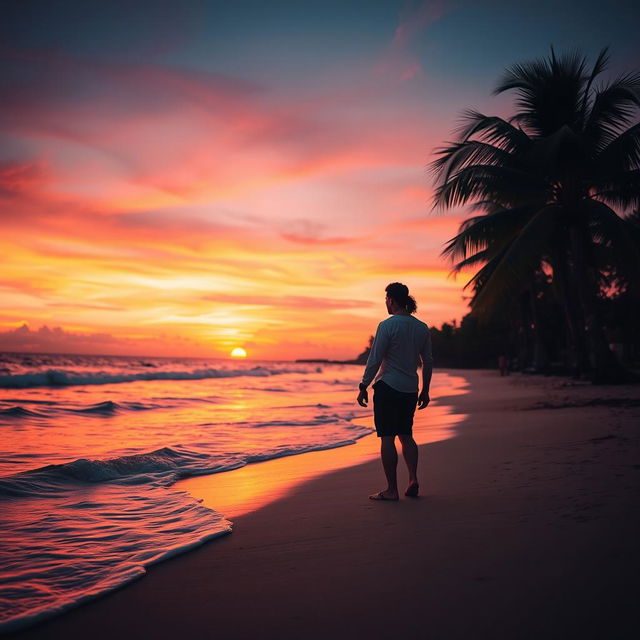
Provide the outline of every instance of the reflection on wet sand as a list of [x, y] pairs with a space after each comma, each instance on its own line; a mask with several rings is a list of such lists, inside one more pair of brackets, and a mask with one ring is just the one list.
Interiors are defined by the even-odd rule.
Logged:
[[[312, 478], [338, 469], [363, 463], [376, 458], [379, 454], [379, 441], [373, 434], [360, 439], [352, 445], [255, 463], [229, 473], [219, 473], [214, 475], [190, 477], [177, 483], [174, 488], [185, 490], [231, 520], [258, 509], [290, 492], [293, 488]], [[422, 411], [417, 411], [414, 423], [414, 436], [418, 444], [426, 444], [455, 436], [455, 426], [466, 418], [465, 414], [453, 414], [451, 406], [444, 404], [448, 397], [465, 393], [466, 382], [463, 377], [436, 372], [438, 397], [434, 398], [428, 408]], [[354, 423], [373, 428], [373, 415], [353, 420]], [[401, 462], [398, 468], [401, 482], [405, 471]]]

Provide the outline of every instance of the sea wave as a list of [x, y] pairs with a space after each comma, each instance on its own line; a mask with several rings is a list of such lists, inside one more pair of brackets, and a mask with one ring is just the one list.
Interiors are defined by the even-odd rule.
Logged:
[[[244, 465], [247, 461], [239, 456], [218, 457], [180, 447], [164, 447], [153, 451], [102, 459], [77, 459], [67, 463], [46, 466], [0, 478], [0, 503], [5, 527], [0, 574], [0, 633], [22, 628], [121, 586], [144, 575], [148, 566], [218, 536], [230, 533], [232, 524], [219, 513], [204, 506], [186, 492], [173, 490], [170, 486], [180, 477], [218, 472]], [[7, 549], [13, 549], [15, 553], [5, 554]]]
[[29, 499], [28, 509], [22, 500], [3, 509], [5, 525], [2, 556], [2, 578], [0, 588], [0, 633], [15, 631], [77, 606], [143, 576], [149, 566], [199, 545], [210, 539], [230, 533], [232, 524], [220, 514], [206, 507], [185, 492], [149, 486], [138, 487], [134, 492], [130, 487], [102, 484], [99, 490], [79, 491], [64, 497], [41, 496], [39, 500]]
[[[169, 486], [179, 478], [216, 473], [236, 469], [250, 463], [348, 445], [371, 432], [369, 428], [357, 425], [336, 415], [317, 415], [313, 421], [298, 425], [287, 424], [286, 426], [306, 426], [311, 427], [332, 421], [339, 422], [344, 429], [343, 437], [339, 439], [313, 441], [297, 445], [276, 445], [258, 453], [246, 454], [240, 453], [217, 455], [184, 447], [164, 447], [153, 451], [102, 459], [91, 459], [81, 458], [66, 463], [49, 465], [7, 476], [0, 477], [0, 500], [45, 495], [50, 496], [66, 496], [80, 485], [109, 482], [127, 486], [147, 484], [158, 487]], [[261, 428], [285, 425], [278, 420], [265, 423], [252, 423], [251, 428]]]
[[[204, 506], [184, 491], [177, 491], [170, 486], [179, 478], [231, 470], [251, 463], [352, 444], [372, 430], [342, 420], [342, 426], [346, 428], [341, 439], [321, 440], [298, 445], [282, 444], [258, 452], [218, 455], [177, 446], [105, 459], [77, 459], [67, 463], [50, 465], [0, 478], [0, 505], [6, 520], [5, 543], [16, 552], [3, 563], [0, 592], [0, 633], [19, 629], [78, 605], [145, 575], [147, 566], [231, 531], [232, 525], [223, 515]], [[19, 590], [28, 583], [29, 593]], [[59, 550], [54, 559], [51, 549]]]
[[76, 488], [78, 484], [109, 482], [129, 485], [138, 484], [152, 484], [156, 486], [168, 486], [181, 477], [214, 473], [237, 468], [246, 464], [246, 458], [227, 456], [220, 458], [183, 448], [165, 447], [154, 451], [111, 458], [102, 460], [81, 458], [67, 463], [50, 465], [0, 478], [0, 498], [26, 497], [44, 495], [65, 495]]
[[116, 412], [116, 411], [122, 407], [118, 403], [111, 401], [102, 401], [104, 402], [97, 403], [88, 407], [83, 408], [74, 410], [75, 411], [83, 413], [95, 413], [104, 415], [108, 415]]
[[257, 366], [252, 368], [231, 370], [211, 368], [199, 369], [188, 371], [149, 371], [127, 374], [121, 373], [113, 374], [100, 371], [78, 373], [73, 371], [60, 369], [50, 369], [46, 371], [7, 375], [0, 375], [0, 388], [25, 388], [67, 386], [80, 385], [98, 385], [157, 380], [196, 380], [214, 378], [225, 378], [249, 376], [254, 377], [267, 377], [287, 373], [307, 373], [307, 370], [289, 369], [271, 369], [261, 366]]
[[[165, 409], [172, 405], [153, 403], [105, 401], [78, 408], [76, 407], [66, 407], [61, 405], [55, 406], [55, 402], [45, 403], [49, 406], [38, 411], [18, 405], [0, 408], [0, 418], [13, 418], [17, 419], [40, 418], [52, 418], [56, 413], [65, 412], [102, 416], [110, 416], [122, 411], [132, 411], [136, 412], [157, 409]], [[29, 403], [36, 403], [36, 400], [29, 399]], [[206, 402], [211, 404], [211, 399], [207, 399]]]
[[16, 418], [39, 417], [43, 417], [44, 414], [39, 413], [32, 410], [26, 409], [20, 406], [16, 406], [0, 410], [0, 416], [12, 417]]
[[111, 401], [104, 401], [78, 409], [68, 409], [71, 411], [78, 413], [108, 415], [115, 413], [121, 410], [140, 411], [144, 411], [159, 408], [167, 408], [167, 405], [162, 405], [150, 403], [130, 402], [124, 402], [120, 403]]

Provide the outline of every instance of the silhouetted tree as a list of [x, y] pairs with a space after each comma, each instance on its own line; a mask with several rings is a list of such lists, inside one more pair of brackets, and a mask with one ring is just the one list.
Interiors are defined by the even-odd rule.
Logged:
[[471, 267], [479, 268], [469, 284], [473, 290], [471, 308], [477, 317], [488, 317], [517, 307], [517, 299], [528, 291], [531, 314], [537, 314], [539, 273], [549, 273], [578, 368], [587, 369], [594, 382], [616, 381], [623, 373], [608, 346], [598, 300], [609, 272], [628, 282], [640, 282], [640, 229], [624, 216], [640, 206], [640, 123], [637, 119], [640, 102], [640, 73], [630, 73], [596, 87], [596, 83], [607, 65], [607, 50], [602, 50], [590, 72], [585, 58], [575, 54], [557, 57], [552, 48], [549, 58], [510, 67], [494, 92], [516, 91], [516, 113], [509, 120], [468, 110], [456, 141], [441, 149], [432, 165], [438, 179], [434, 206], [445, 208], [470, 203], [479, 214], [466, 220], [443, 252], [453, 260], [455, 271]]
[[372, 346], [374, 341], [374, 337], [373, 335], [369, 337], [367, 346], [356, 358], [352, 363], [359, 364], [366, 364]]

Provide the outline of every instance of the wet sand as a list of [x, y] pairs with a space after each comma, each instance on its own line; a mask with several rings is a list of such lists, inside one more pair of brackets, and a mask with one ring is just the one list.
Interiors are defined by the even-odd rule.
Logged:
[[[468, 382], [468, 393], [438, 400], [452, 404], [462, 420], [456, 427], [457, 437], [421, 445], [421, 498], [376, 504], [366, 496], [383, 487], [382, 472], [375, 454], [375, 438], [366, 438], [357, 445], [254, 465], [245, 470], [184, 481], [182, 486], [228, 514], [235, 523], [233, 534], [151, 568], [145, 578], [105, 597], [14, 636], [22, 638], [328, 638], [396, 638], [403, 634], [421, 638], [447, 639], [468, 638], [633, 638], [640, 632], [638, 601], [640, 498], [640, 386], [597, 387], [568, 385], [563, 379], [519, 376], [500, 378], [495, 372], [457, 372]], [[219, 503], [223, 495], [229, 496], [227, 508]], [[407, 472], [400, 467], [401, 484]], [[429, 407], [420, 418], [429, 419]]]

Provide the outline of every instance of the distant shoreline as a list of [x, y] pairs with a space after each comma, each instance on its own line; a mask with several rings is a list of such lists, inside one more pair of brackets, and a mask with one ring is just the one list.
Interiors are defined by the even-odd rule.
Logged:
[[300, 363], [307, 363], [330, 364], [342, 364], [359, 365], [363, 365], [367, 362], [362, 362], [358, 360], [341, 360], [319, 359], [297, 359], [293, 362]]

